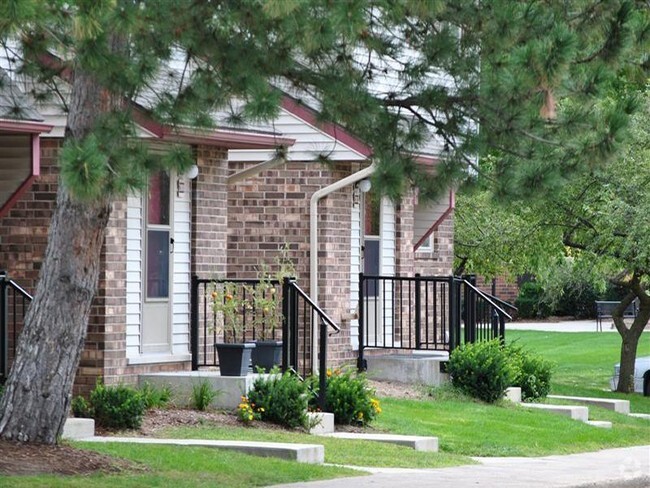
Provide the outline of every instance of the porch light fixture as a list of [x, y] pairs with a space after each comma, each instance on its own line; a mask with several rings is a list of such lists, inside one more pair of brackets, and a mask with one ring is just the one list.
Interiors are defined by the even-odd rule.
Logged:
[[371, 182], [369, 179], [362, 179], [358, 184], [358, 186], [359, 190], [363, 193], [367, 193], [371, 188], [372, 187]]
[[198, 165], [194, 164], [182, 175], [177, 178], [177, 197], [183, 196], [185, 192], [185, 179], [192, 180], [198, 177], [199, 171]]

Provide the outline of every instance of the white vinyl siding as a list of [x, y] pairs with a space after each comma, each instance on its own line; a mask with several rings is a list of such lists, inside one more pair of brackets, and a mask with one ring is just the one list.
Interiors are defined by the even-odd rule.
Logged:
[[[449, 206], [449, 195], [447, 194], [434, 201], [416, 205], [414, 212], [414, 244], [416, 244], [430, 229], [435, 222], [442, 216]], [[421, 248], [417, 251], [434, 251], [430, 248]]]
[[[361, 244], [362, 240], [361, 229], [361, 210], [359, 201], [351, 206], [351, 237], [350, 282], [350, 312], [353, 314], [358, 314], [359, 298], [359, 274], [361, 271]], [[358, 334], [359, 336], [359, 322], [356, 318], [351, 320], [350, 327], [351, 342], [353, 350], [357, 350], [359, 343]]]
[[[395, 276], [396, 236], [396, 228], [395, 209], [393, 204], [388, 198], [384, 197], [381, 202], [380, 217], [380, 274], [383, 276]], [[392, 281], [385, 281], [380, 283], [379, 295], [380, 303], [384, 304], [382, 311], [382, 323], [385, 336], [384, 343], [388, 344], [392, 342], [393, 322], [393, 286]]]
[[172, 322], [172, 351], [174, 355], [189, 353], [190, 345], [190, 267], [191, 247], [190, 243], [191, 235], [191, 182], [187, 179], [184, 186], [185, 190], [181, 196], [177, 196], [175, 191], [173, 231], [174, 244], [173, 261], [173, 285]]
[[[264, 130], [273, 130], [296, 140], [295, 144], [288, 148], [288, 159], [292, 161], [312, 161], [323, 155], [334, 161], [362, 161], [368, 159], [363, 155], [312, 125], [282, 108], [280, 114], [271, 126], [263, 127]], [[274, 155], [273, 151], [263, 150], [229, 150], [229, 159], [233, 161], [259, 162], [271, 159]]]
[[126, 358], [134, 358], [140, 356], [140, 331], [142, 316], [142, 288], [143, 284], [142, 273], [143, 246], [142, 225], [143, 219], [142, 212], [142, 198], [140, 194], [127, 197], [127, 269], [126, 292]]

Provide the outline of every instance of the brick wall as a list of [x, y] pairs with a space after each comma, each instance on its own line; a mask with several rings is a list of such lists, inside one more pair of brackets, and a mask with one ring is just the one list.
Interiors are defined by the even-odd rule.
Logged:
[[223, 276], [226, 271], [226, 239], [228, 221], [226, 209], [227, 203], [227, 190], [226, 179], [228, 170], [227, 151], [200, 145], [197, 149], [197, 164], [199, 168], [199, 177], [192, 182], [192, 216], [191, 273], [200, 277], [214, 277], [219, 275]]
[[[285, 245], [289, 248], [288, 255], [296, 267], [296, 277], [300, 286], [309, 294], [310, 214], [310, 198], [314, 192], [339, 180], [360, 168], [349, 164], [337, 164], [334, 168], [314, 163], [289, 163], [230, 186], [228, 192], [228, 276], [234, 278], [256, 278], [260, 264], [265, 263], [272, 268]], [[318, 208], [319, 266], [319, 304], [334, 321], [340, 325], [345, 318], [349, 307], [350, 234], [352, 191], [351, 186], [335, 192], [320, 201]], [[349, 327], [331, 338], [328, 359], [335, 363], [351, 359]], [[232, 164], [233, 171], [238, 171], [250, 165], [244, 163]]]
[[[139, 373], [158, 371], [174, 371], [190, 369], [190, 362], [138, 365], [126, 365], [126, 200], [119, 200], [114, 203], [101, 254], [101, 267], [97, 293], [92, 306], [85, 349], [82, 354], [75, 382], [74, 394], [89, 393], [100, 374], [109, 385], [119, 381], [135, 383]], [[34, 293], [47, 242], [47, 234], [56, 199], [58, 171], [56, 160], [63, 141], [54, 139], [41, 139], [41, 174], [30, 189], [0, 222], [0, 269], [6, 269], [10, 276], [30, 292]], [[193, 182], [192, 223], [193, 240], [192, 249], [192, 273], [213, 275], [225, 273], [226, 253], [226, 195], [227, 151], [199, 146], [197, 153], [200, 177]]]
[[[502, 276], [495, 278], [495, 291], [494, 295], [502, 300], [506, 301], [513, 304], [517, 297], [519, 292], [519, 286], [515, 280], [509, 280]], [[493, 280], [483, 277], [477, 276], [477, 286], [491, 294], [493, 289]]]

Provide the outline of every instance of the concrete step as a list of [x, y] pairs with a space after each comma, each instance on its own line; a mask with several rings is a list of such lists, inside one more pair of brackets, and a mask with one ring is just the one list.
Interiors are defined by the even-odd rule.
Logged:
[[543, 410], [567, 416], [572, 419], [585, 422], [588, 421], [588, 407], [582, 406], [576, 406], [556, 405], [536, 403], [522, 403], [521, 406], [527, 408]]
[[438, 452], [438, 437], [414, 436], [402, 435], [365, 433], [336, 432], [324, 435], [328, 437], [333, 437], [341, 439], [360, 440], [395, 444], [410, 447], [417, 451], [421, 451]]
[[318, 464], [324, 463], [324, 446], [316, 444], [298, 444], [265, 442], [243, 441], [205, 440], [185, 439], [168, 439], [125, 437], [94, 437], [84, 440], [89, 442], [106, 443], [128, 443], [154, 445], [187, 446], [226, 449], [263, 457], [275, 457], [290, 460], [294, 460], [301, 463]]
[[581, 404], [592, 405], [608, 409], [619, 413], [626, 414], [630, 414], [630, 403], [628, 400], [605, 398], [584, 397], [555, 395], [548, 395], [547, 398], [579, 403]]
[[612, 427], [612, 422], [608, 421], [599, 421], [589, 420], [585, 422], [585, 423], [592, 426], [602, 428], [611, 429]]
[[77, 440], [91, 438], [95, 435], [95, 423], [94, 419], [80, 418], [68, 418], [65, 423], [61, 437], [65, 439]]

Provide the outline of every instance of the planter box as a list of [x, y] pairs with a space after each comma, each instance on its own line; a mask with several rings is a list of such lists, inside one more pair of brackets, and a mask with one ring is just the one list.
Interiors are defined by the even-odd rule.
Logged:
[[267, 372], [277, 365], [281, 365], [282, 359], [282, 341], [269, 340], [267, 341], [257, 341], [254, 343], [256, 347], [253, 349], [251, 354], [253, 370], [256, 372], [258, 367], [263, 368]]
[[248, 373], [252, 350], [257, 346], [253, 343], [244, 343], [224, 344], [220, 343], [215, 345], [219, 361], [219, 368], [221, 376], [246, 376]]

